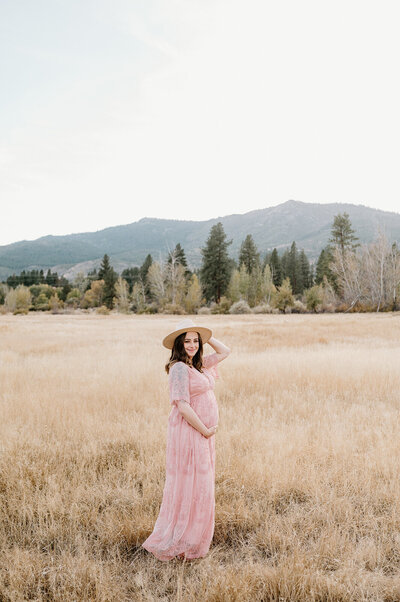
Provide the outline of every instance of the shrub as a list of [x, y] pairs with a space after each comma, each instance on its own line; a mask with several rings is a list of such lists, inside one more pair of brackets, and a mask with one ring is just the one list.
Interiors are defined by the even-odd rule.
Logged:
[[197, 314], [202, 315], [209, 315], [211, 314], [211, 310], [210, 307], [204, 306], [200, 308], [199, 308], [197, 312]]
[[218, 304], [214, 301], [210, 303], [210, 313], [213, 314], [218, 314], [220, 313], [218, 308]]
[[57, 292], [50, 298], [49, 303], [49, 308], [52, 314], [58, 314], [60, 310], [63, 306], [63, 302], [59, 299]]
[[214, 302], [210, 305], [210, 309], [212, 314], [226, 314], [228, 313], [231, 306], [231, 303], [229, 299], [224, 296], [222, 296], [220, 300], [220, 303], [216, 303]]
[[132, 301], [131, 305], [130, 310], [135, 313], [141, 313], [145, 310], [146, 306], [146, 301], [145, 288], [142, 282], [135, 282], [133, 286], [131, 297]]
[[136, 312], [138, 313], [143, 314], [154, 314], [158, 313], [158, 307], [156, 303], [153, 303], [145, 305], [140, 311]]
[[37, 298], [41, 296], [42, 300], [41, 303], [45, 303], [44, 298], [48, 301], [54, 293], [55, 289], [47, 284], [43, 284], [30, 285], [29, 289], [32, 295], [34, 308], [37, 309], [36, 302]]
[[282, 283], [277, 292], [275, 296], [275, 304], [277, 308], [283, 312], [290, 313], [286, 310], [294, 305], [294, 300], [291, 286], [289, 278], [286, 278]]
[[232, 305], [228, 312], [231, 314], [247, 314], [251, 313], [251, 310], [247, 302], [243, 300], [240, 300]]
[[96, 309], [96, 313], [100, 315], [109, 315], [110, 311], [110, 309], [104, 305], [102, 305]]
[[4, 306], [7, 312], [14, 312], [16, 308], [16, 290], [11, 288], [6, 295], [5, 300]]
[[307, 307], [299, 300], [295, 300], [292, 309], [291, 307], [291, 312], [294, 313], [307, 313]]
[[78, 288], [74, 288], [67, 294], [66, 304], [71, 307], [76, 308], [78, 305], [81, 299], [81, 293]]
[[9, 291], [9, 289], [7, 285], [2, 283], [0, 283], [0, 305], [4, 305], [6, 296]]
[[41, 311], [45, 311], [49, 309], [49, 300], [45, 293], [41, 292], [35, 300], [34, 303], [34, 309], [37, 310]]
[[19, 285], [16, 289], [10, 289], [7, 294], [5, 300], [5, 306], [7, 310], [16, 314], [27, 314], [31, 306], [31, 301], [32, 297], [29, 288], [23, 285]]
[[84, 294], [83, 298], [81, 302], [81, 308], [86, 309], [90, 308], [91, 307], [95, 307], [95, 303], [94, 298], [93, 291], [89, 289]]
[[114, 305], [118, 312], [123, 313], [129, 313], [130, 300], [129, 291], [128, 285], [126, 281], [120, 277], [119, 277], [115, 285], [115, 296], [113, 301]]
[[255, 314], [269, 314], [273, 311], [270, 305], [266, 303], [264, 303], [259, 305], [258, 305], [253, 308], [252, 311]]
[[104, 284], [104, 280], [96, 280], [91, 283], [90, 289], [86, 290], [84, 294], [83, 299], [81, 299], [80, 306], [85, 309], [93, 307], [100, 307], [103, 303]]
[[169, 303], [164, 306], [163, 311], [162, 313], [167, 314], [171, 314], [182, 315], [186, 313], [184, 309], [180, 305], [171, 303]]
[[316, 312], [320, 310], [322, 305], [324, 296], [323, 293], [323, 288], [319, 285], [315, 285], [305, 291], [305, 295], [307, 307], [310, 311]]

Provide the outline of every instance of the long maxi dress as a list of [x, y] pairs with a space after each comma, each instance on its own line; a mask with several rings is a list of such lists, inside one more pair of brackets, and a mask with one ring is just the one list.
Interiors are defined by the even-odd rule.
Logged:
[[187, 558], [195, 558], [204, 557], [208, 552], [214, 532], [215, 492], [215, 436], [207, 438], [189, 424], [179, 411], [176, 402], [182, 400], [188, 402], [207, 428], [218, 424], [218, 408], [213, 389], [217, 375], [216, 366], [218, 361], [217, 353], [203, 357], [203, 373], [181, 362], [175, 363], [171, 368], [169, 374], [170, 402], [172, 407], [168, 420], [166, 460], [166, 478], [160, 511], [152, 533], [142, 545], [146, 549], [164, 562], [182, 554]]

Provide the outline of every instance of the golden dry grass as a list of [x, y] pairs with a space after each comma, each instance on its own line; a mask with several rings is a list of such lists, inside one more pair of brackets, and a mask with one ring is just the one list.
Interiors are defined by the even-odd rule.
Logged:
[[221, 419], [217, 438], [216, 521], [215, 536], [208, 557], [189, 563], [158, 561], [139, 547], [152, 529], [157, 516], [164, 482], [165, 440], [169, 407], [166, 376], [162, 369], [168, 353], [160, 346], [160, 339], [176, 322], [176, 317], [61, 315], [0, 316], [0, 601], [36, 600], [121, 602], [162, 600], [247, 601], [399, 601], [400, 589], [400, 315], [200, 316], [199, 323], [212, 326], [216, 335], [234, 350], [222, 366], [217, 390]]

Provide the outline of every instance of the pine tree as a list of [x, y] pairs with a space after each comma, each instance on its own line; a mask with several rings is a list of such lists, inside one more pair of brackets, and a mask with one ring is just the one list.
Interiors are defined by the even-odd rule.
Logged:
[[174, 250], [168, 253], [168, 260], [167, 260], [169, 264], [172, 263], [172, 259], [174, 258], [175, 262], [187, 268], [187, 262], [184, 250], [181, 246], [180, 243], [177, 243]]
[[248, 303], [250, 307], [254, 307], [260, 303], [263, 297], [263, 272], [259, 263], [252, 271], [250, 275], [247, 297]]
[[184, 250], [178, 242], [174, 250], [169, 252], [167, 258], [167, 267], [171, 267], [172, 264], [179, 265], [183, 266], [184, 270], [184, 276], [188, 283], [193, 273], [187, 268], [187, 261]]
[[87, 272], [87, 282], [86, 289], [85, 293], [88, 290], [90, 290], [92, 282], [94, 282], [100, 279], [97, 273], [97, 269], [95, 268]]
[[6, 283], [9, 287], [14, 289], [19, 283], [19, 279], [17, 275], [15, 274], [13, 274], [7, 278]]
[[259, 253], [256, 246], [251, 234], [248, 234], [243, 242], [242, 242], [239, 255], [239, 266], [244, 264], [249, 275], [258, 266], [260, 262]]
[[311, 264], [310, 265], [310, 282], [309, 286], [313, 286], [315, 283], [314, 265], [313, 263]]
[[92, 269], [94, 270], [88, 271], [87, 276], [90, 281], [94, 281], [101, 278], [98, 277], [97, 270], [96, 268]]
[[355, 241], [359, 240], [354, 234], [356, 233], [352, 228], [349, 216], [345, 211], [343, 214], [340, 213], [334, 217], [334, 220], [331, 232], [332, 237], [329, 241], [339, 248], [341, 255], [344, 256], [345, 252], [350, 250], [353, 251], [360, 245]]
[[212, 227], [205, 246], [201, 251], [203, 257], [202, 266], [200, 271], [203, 288], [207, 301], [214, 300], [218, 303], [221, 297], [225, 292], [229, 282], [231, 270], [231, 263], [227, 250], [232, 241], [227, 241], [225, 233], [221, 222], [219, 222]]
[[333, 260], [332, 249], [329, 245], [322, 249], [316, 264], [315, 284], [322, 284], [325, 275], [330, 284], [336, 289], [336, 279], [330, 268], [330, 266]]
[[103, 301], [106, 306], [110, 309], [112, 309], [114, 305], [115, 289], [116, 282], [118, 277], [112, 266], [110, 265], [109, 258], [107, 254], [105, 254], [102, 261], [98, 274], [100, 279], [104, 280], [104, 286]]
[[285, 277], [289, 278], [294, 295], [302, 293], [304, 288], [303, 277], [300, 267], [299, 257], [296, 244], [293, 240], [290, 250], [287, 255], [287, 260], [286, 264]]
[[148, 254], [145, 259], [143, 263], [139, 269], [140, 275], [140, 277], [143, 283], [145, 283], [148, 271], [153, 262], [153, 260], [151, 254]]
[[316, 270], [315, 281], [317, 285], [321, 284], [323, 280], [323, 276], [327, 273], [325, 271], [327, 262], [326, 259], [327, 253], [327, 249], [323, 248], [321, 251], [317, 261], [316, 268]]
[[104, 304], [110, 309], [112, 309], [114, 305], [115, 289], [116, 282], [118, 277], [116, 273], [112, 267], [106, 276], [104, 280]]
[[281, 266], [282, 282], [288, 277], [288, 273], [289, 253], [289, 249], [285, 249], [282, 254], [280, 258], [281, 262]]
[[274, 286], [280, 286], [282, 282], [282, 268], [280, 259], [276, 248], [274, 248], [271, 254], [270, 259], [268, 263], [270, 268]]
[[63, 301], [66, 301], [68, 295], [72, 288], [71, 284], [67, 281], [68, 282], [65, 282], [60, 292], [59, 293], [59, 299]]
[[139, 269], [140, 277], [142, 283], [144, 288], [145, 295], [147, 299], [151, 299], [151, 292], [147, 277], [149, 269], [153, 262], [153, 260], [151, 254], [148, 254], [145, 259], [143, 263]]
[[299, 255], [299, 268], [301, 276], [302, 288], [298, 293], [302, 294], [304, 290], [312, 286], [312, 278], [309, 260], [308, 259], [303, 248]]
[[51, 286], [57, 286], [58, 282], [58, 276], [57, 272], [53, 273], [52, 274], [51, 269], [48, 269], [45, 279], [45, 283]]
[[270, 263], [272, 252], [266, 252], [265, 256], [262, 263], [262, 269], [264, 270], [266, 265], [269, 265]]
[[104, 280], [106, 274], [111, 268], [110, 264], [109, 257], [106, 253], [103, 257], [101, 265], [99, 270], [97, 279]]

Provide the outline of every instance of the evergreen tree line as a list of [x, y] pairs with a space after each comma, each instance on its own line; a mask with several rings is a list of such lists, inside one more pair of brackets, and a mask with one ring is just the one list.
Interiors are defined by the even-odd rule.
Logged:
[[113, 309], [122, 312], [151, 313], [243, 313], [323, 311], [353, 311], [397, 309], [400, 281], [400, 254], [396, 244], [390, 245], [382, 233], [371, 245], [360, 246], [347, 213], [335, 216], [328, 245], [321, 252], [314, 268], [303, 249], [299, 250], [295, 241], [280, 255], [276, 247], [262, 258], [251, 234], [242, 241], [237, 262], [229, 256], [229, 247], [233, 241], [228, 240], [221, 223], [214, 225], [202, 250], [202, 263], [200, 269], [193, 271], [189, 270], [184, 250], [179, 243], [169, 252], [165, 261], [154, 261], [149, 253], [142, 265], [128, 268], [117, 274], [111, 264], [108, 255], [104, 255], [100, 268], [85, 275], [79, 273], [71, 284], [49, 270], [45, 277], [42, 271], [23, 272], [18, 276], [9, 277], [6, 284], [0, 285], [0, 302], [8, 311], [49, 310], [56, 312], [69, 307], [87, 310], [93, 308], [105, 313]]
[[22, 271], [19, 275], [13, 274], [7, 278], [6, 283], [10, 288], [15, 288], [19, 285], [23, 285], [28, 286], [40, 284], [47, 284], [54, 287], [61, 287], [68, 283], [66, 278], [58, 276], [57, 272], [52, 273], [49, 268], [45, 276], [43, 268], [40, 270]]

